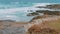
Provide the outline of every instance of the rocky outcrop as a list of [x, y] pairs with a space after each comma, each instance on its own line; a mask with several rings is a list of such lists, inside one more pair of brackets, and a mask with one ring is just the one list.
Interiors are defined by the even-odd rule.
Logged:
[[48, 17], [52, 17], [50, 16], [37, 16], [33, 18], [30, 22], [33, 22], [35, 20], [44, 18]]
[[[60, 16], [51, 16], [53, 17], [48, 17], [40, 19], [37, 19], [32, 22], [26, 26], [29, 27], [27, 29], [27, 33], [30, 34], [59, 34], [60, 30], [59, 25], [60, 27], [59, 23], [60, 25]], [[59, 31], [59, 32], [58, 33], [58, 31]]]
[[60, 9], [60, 4], [55, 4], [51, 5], [47, 5], [46, 8], [53, 9]]
[[60, 11], [55, 11], [43, 10], [38, 10], [35, 12], [42, 13], [45, 15], [60, 15]]
[[32, 13], [27, 14], [27, 16], [35, 16], [40, 14], [36, 12], [32, 12]]
[[47, 28], [42, 28], [42, 29], [37, 26], [36, 28], [34, 27], [33, 29], [33, 27], [28, 30], [28, 34], [58, 34], [58, 33], [55, 29]]
[[36, 6], [36, 8], [43, 8], [54, 9], [60, 9], [60, 4], [49, 4], [51, 5], [41, 6]]
[[49, 15], [60, 15], [60, 11], [55, 11], [43, 10], [36, 10], [38, 11], [27, 14], [27, 16], [38, 16]]
[[[60, 15], [60, 9], [59, 11], [60, 7], [60, 4], [50, 4], [52, 5], [40, 6], [36, 6], [36, 8], [45, 8], [41, 10], [36, 10], [36, 12], [33, 12], [31, 9], [32, 13], [27, 14], [27, 16], [32, 16], [41, 15], [38, 13], [41, 13], [45, 15]], [[45, 9], [47, 10], [44, 10]]]

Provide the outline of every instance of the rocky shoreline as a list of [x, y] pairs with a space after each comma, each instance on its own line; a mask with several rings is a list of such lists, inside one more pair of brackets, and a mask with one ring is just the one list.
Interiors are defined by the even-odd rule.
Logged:
[[[56, 9], [60, 9], [60, 5], [58, 4], [54, 4], [52, 5], [47, 5], [47, 6], [43, 8], [53, 9], [54, 9], [53, 11], [49, 10], [37, 10], [34, 12], [28, 14], [27, 16], [36, 16], [29, 22], [31, 23], [28, 23], [25, 27], [27, 31], [27, 33], [25, 34], [60, 34], [60, 26], [59, 28], [60, 24], [60, 11], [59, 10], [55, 10]], [[39, 6], [36, 8], [42, 8], [44, 7]], [[38, 14], [40, 13], [44, 14], [42, 15]]]
[[[50, 11], [50, 10], [36, 10], [36, 12], [32, 12], [32, 13], [27, 14], [27, 16], [36, 16], [30, 22], [17, 22], [12, 20], [0, 20], [0, 34], [60, 34], [60, 28], [59, 27], [60, 27], [60, 11]], [[44, 7], [44, 8], [49, 8], [49, 9], [52, 9], [52, 8], [58, 8], [58, 10], [60, 5], [57, 7], [57, 5], [48, 5], [47, 7]], [[42, 8], [42, 7], [37, 7], [37, 8]], [[53, 6], [53, 7], [52, 6]], [[55, 6], [56, 6], [56, 7]], [[52, 8], [51, 8], [52, 7]]]
[[[59, 32], [60, 32], [59, 30], [60, 30], [59, 28], [59, 25], [58, 24], [60, 24], [60, 16], [47, 17], [47, 18], [37, 19], [32, 22], [26, 26], [27, 27], [27, 34], [37, 34], [38, 33], [38, 34], [48, 34], [49, 33], [49, 34], [60, 34]], [[49, 23], [50, 25], [48, 25]], [[55, 28], [56, 26], [57, 28]], [[50, 31], [52, 31], [50, 32]], [[51, 23], [51, 24], [50, 23]], [[52, 26], [51, 25], [52, 25]], [[54, 26], [53, 25], [54, 25]], [[57, 25], [58, 25], [58, 26]], [[53, 26], [53, 27], [52, 26]]]

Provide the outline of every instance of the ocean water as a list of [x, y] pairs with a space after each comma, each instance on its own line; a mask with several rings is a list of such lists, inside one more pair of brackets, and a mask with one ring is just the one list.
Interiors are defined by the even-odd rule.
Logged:
[[4, 1], [0, 0], [0, 20], [12, 20], [22, 22], [28, 22], [35, 16], [27, 16], [28, 13], [30, 13], [29, 10], [33, 10], [33, 12], [37, 10], [39, 10], [39, 8], [34, 8], [37, 6], [43, 6], [51, 4], [55, 4], [53, 3], [41, 3], [29, 2], [25, 3], [27, 2], [18, 2], [21, 0], [17, 0], [13, 2], [14, 1], [6, 1], [2, 0]]
[[26, 9], [22, 10], [22, 8], [10, 8], [8, 9], [0, 9], [1, 13], [0, 11], [0, 20], [12, 20], [22, 22], [26, 22], [30, 21], [33, 17], [31, 17], [27, 16], [28, 12], [26, 12]]

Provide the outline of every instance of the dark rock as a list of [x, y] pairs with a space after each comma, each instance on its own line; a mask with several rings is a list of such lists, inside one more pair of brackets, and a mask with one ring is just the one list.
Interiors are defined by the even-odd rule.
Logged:
[[55, 4], [51, 5], [47, 5], [46, 8], [53, 9], [60, 9], [60, 4]]
[[13, 20], [0, 20], [0, 22], [16, 22]]
[[38, 29], [36, 28], [30, 28], [29, 30], [28, 28], [28, 33], [31, 34], [59, 34], [55, 29], [47, 28], [41, 28], [43, 29], [39, 28]]
[[44, 15], [60, 15], [60, 11], [55, 11], [43, 10], [37, 10], [36, 12], [40, 13], [44, 13]]
[[49, 4], [51, 5], [41, 6], [36, 6], [36, 8], [43, 8], [54, 9], [60, 9], [60, 4]]
[[39, 15], [39, 13], [35, 12], [27, 14], [27, 16], [32, 16]]

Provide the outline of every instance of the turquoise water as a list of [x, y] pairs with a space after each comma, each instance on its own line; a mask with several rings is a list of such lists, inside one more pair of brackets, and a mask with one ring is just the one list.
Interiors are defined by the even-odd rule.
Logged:
[[0, 20], [12, 20], [20, 22], [26, 22], [30, 21], [33, 17], [31, 17], [27, 16], [28, 13], [23, 10], [22, 11], [20, 10], [15, 10], [15, 7], [14, 10], [10, 8], [10, 10], [8, 9], [0, 9], [0, 11], [3, 11], [1, 12], [0, 13]]
[[10, 4], [12, 2], [13, 3], [14, 2], [25, 3], [25, 4], [28, 3], [60, 3], [60, 0], [0, 0], [0, 3], [6, 4]]
[[[26, 15], [30, 12], [27, 12], [26, 6], [24, 10], [24, 7], [21, 8], [21, 7], [18, 8], [10, 8], [0, 9], [1, 13], [0, 11], [0, 20], [13, 20], [19, 22], [28, 22], [34, 17], [32, 16], [30, 17]], [[27, 8], [28, 8], [28, 7], [27, 6]]]
[[[40, 6], [44, 6], [48, 4], [52, 4], [50, 3], [25, 3], [21, 4], [23, 3], [20, 4], [17, 2], [10, 4], [0, 4], [0, 20], [13, 20], [19, 22], [28, 22], [35, 16], [27, 16], [28, 13], [30, 13], [29, 10], [33, 10], [33, 12], [40, 9], [36, 8], [35, 7], [35, 6], [40, 5]], [[54, 3], [53, 2], [53, 4], [54, 4]]]
[[27, 22], [31, 20], [34, 16], [28, 17], [30, 16], [25, 16], [29, 13], [28, 10], [30, 10], [30, 9], [35, 11], [36, 8], [33, 8], [37, 5], [40, 5], [45, 6], [43, 5], [54, 3], [58, 3], [59, 5], [60, 1], [60, 0], [0, 0], [0, 20], [9, 20], [7, 19], [12, 20], [14, 20], [22, 22]]

